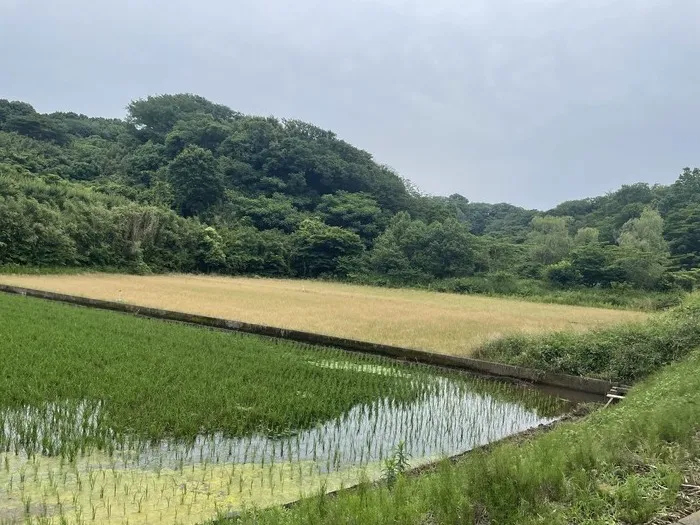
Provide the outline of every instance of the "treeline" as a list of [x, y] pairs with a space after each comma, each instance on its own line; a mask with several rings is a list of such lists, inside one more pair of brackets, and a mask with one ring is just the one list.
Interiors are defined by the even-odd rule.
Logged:
[[529, 294], [548, 289], [672, 290], [693, 288], [698, 281], [700, 254], [700, 169], [686, 169], [672, 186], [629, 185], [603, 197], [566, 202], [545, 213], [504, 204], [472, 203], [462, 196], [436, 197], [422, 195], [407, 181], [331, 133], [299, 121], [246, 116], [193, 94], [157, 96], [131, 102], [125, 120], [94, 118], [72, 113], [39, 114], [27, 103], [0, 100], [0, 265], [116, 268], [143, 273], [172, 271], [338, 278], [398, 285], [428, 285], [459, 291]]

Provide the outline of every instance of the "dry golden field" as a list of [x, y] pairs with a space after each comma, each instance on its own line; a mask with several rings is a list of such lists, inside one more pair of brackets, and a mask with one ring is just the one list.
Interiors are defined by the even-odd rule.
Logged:
[[182, 275], [142, 276], [103, 274], [78, 275], [0, 275], [1, 283], [107, 300], [116, 300], [134, 304], [296, 329], [458, 355], [469, 355], [481, 342], [507, 334], [567, 329], [582, 330], [628, 321], [645, 319], [646, 314], [638, 312], [536, 303], [508, 299], [437, 293], [427, 291], [391, 289], [312, 281]]

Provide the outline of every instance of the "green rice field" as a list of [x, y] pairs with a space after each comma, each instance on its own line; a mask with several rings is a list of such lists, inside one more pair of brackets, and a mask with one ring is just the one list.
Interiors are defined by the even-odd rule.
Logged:
[[413, 467], [460, 453], [558, 418], [571, 404], [528, 388], [384, 359], [100, 311], [16, 296], [0, 296], [0, 523], [203, 523], [253, 506], [265, 507], [383, 477], [386, 461], [401, 443]]

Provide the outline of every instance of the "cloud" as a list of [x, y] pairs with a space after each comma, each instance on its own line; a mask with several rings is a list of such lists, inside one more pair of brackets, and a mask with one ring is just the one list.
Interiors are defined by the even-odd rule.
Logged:
[[684, 165], [700, 164], [698, 119], [700, 107], [696, 93], [700, 78], [700, 37], [696, 31], [700, 18], [700, 4], [694, 0], [473, 0], [356, 0], [349, 2], [261, 0], [209, 1], [65, 0], [61, 2], [0, 0], [0, 44], [7, 52], [0, 57], [1, 96], [26, 100], [41, 110], [69, 109], [90, 114], [122, 116], [129, 100], [154, 93], [192, 91], [245, 112], [300, 118], [333, 130], [416, 182], [424, 190], [442, 194], [461, 193], [472, 200], [508, 201], [527, 206], [548, 207], [564, 199], [594, 195], [632, 181], [671, 182]]

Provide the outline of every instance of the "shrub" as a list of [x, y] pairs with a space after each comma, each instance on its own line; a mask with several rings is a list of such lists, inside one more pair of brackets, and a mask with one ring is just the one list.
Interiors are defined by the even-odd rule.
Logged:
[[683, 304], [643, 322], [627, 324], [583, 333], [563, 332], [541, 335], [517, 335], [486, 343], [477, 353], [478, 357], [568, 374], [593, 376], [615, 381], [633, 382], [646, 376], [663, 366], [684, 357], [688, 352], [700, 344], [700, 295], [693, 295], [684, 300]]

